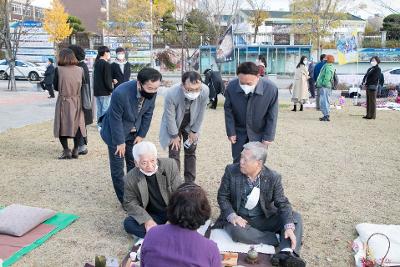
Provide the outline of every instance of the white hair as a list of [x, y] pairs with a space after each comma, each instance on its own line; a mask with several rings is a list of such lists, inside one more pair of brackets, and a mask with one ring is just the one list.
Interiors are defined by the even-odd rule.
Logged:
[[157, 157], [157, 151], [156, 146], [151, 142], [147, 141], [143, 141], [135, 145], [134, 146], [132, 150], [133, 156], [135, 160], [135, 161], [139, 161], [140, 157], [141, 156], [146, 154], [155, 155], [153, 156]]
[[243, 149], [249, 150], [251, 151], [255, 160], [262, 161], [263, 164], [265, 164], [267, 157], [267, 146], [260, 142], [250, 142], [242, 146], [245, 148]]

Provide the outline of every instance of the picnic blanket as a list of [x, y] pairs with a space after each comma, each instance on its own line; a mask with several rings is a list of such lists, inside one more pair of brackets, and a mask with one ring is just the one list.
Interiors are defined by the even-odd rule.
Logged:
[[58, 213], [57, 214], [23, 236], [21, 237], [15, 237], [7, 235], [0, 235], [0, 259], [3, 259], [3, 267], [7, 267], [13, 264], [19, 260], [23, 256], [41, 245], [49, 239], [49, 238], [68, 226], [76, 220], [78, 216], [72, 214]]

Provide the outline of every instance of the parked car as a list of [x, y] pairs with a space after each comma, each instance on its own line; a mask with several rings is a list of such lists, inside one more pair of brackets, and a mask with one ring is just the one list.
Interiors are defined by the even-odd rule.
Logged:
[[[45, 74], [46, 67], [37, 65], [37, 64], [25, 61], [17, 60], [16, 59], [16, 64], [14, 74], [15, 72], [15, 77], [19, 79], [26, 79], [34, 81], [38, 81], [42, 78], [44, 77], [44, 72]], [[1, 60], [0, 63], [0, 79], [2, 80], [6, 80], [8, 79], [10, 75], [10, 71], [8, 63], [6, 60]]]
[[385, 84], [393, 84], [395, 85], [400, 84], [400, 67], [396, 68], [394, 68], [389, 70], [383, 71], [384, 78], [385, 80]]

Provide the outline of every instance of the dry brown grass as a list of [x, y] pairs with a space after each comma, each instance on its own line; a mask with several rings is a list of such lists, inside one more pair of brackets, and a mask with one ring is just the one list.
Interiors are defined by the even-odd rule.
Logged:
[[[302, 213], [305, 226], [303, 254], [309, 266], [351, 266], [353, 261], [349, 244], [355, 237], [355, 224], [363, 222], [400, 224], [399, 146], [400, 142], [400, 112], [378, 112], [378, 120], [365, 121], [360, 117], [365, 113], [362, 108], [348, 107], [344, 110], [334, 112], [330, 123], [318, 122], [319, 113], [310, 110], [294, 113], [282, 108], [280, 112], [276, 142], [269, 150], [268, 165], [282, 174], [286, 193], [296, 210]], [[93, 262], [96, 254], [123, 257], [133, 240], [123, 231], [122, 222], [125, 216], [114, 194], [110, 176], [106, 145], [100, 140], [97, 130], [94, 126], [89, 127], [89, 154], [76, 160], [60, 161], [56, 159], [61, 150], [60, 142], [52, 137], [52, 122], [7, 131], [0, 135], [0, 171], [1, 175], [0, 194], [0, 206], [16, 203], [50, 208], [59, 211], [76, 214], [81, 217], [68, 228], [54, 236], [49, 241], [20, 260], [15, 266], [83, 266], [85, 262]], [[203, 129], [198, 149], [198, 183], [206, 189], [213, 206], [213, 217], [217, 217], [216, 192], [225, 166], [231, 161], [229, 145], [225, 136], [223, 111], [220, 107], [217, 111], [207, 110]], [[148, 139], [158, 143], [158, 132], [162, 110], [162, 102], [159, 98]]]

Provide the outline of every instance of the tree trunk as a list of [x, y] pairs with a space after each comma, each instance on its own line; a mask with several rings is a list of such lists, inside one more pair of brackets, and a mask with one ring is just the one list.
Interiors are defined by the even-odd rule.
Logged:
[[9, 78], [8, 89], [12, 91], [16, 91], [17, 90], [16, 86], [15, 71], [15, 59], [11, 59], [9, 62], [10, 76]]
[[255, 28], [254, 39], [253, 43], [256, 43], [256, 39], [258, 34], [259, 27], [257, 25]]

